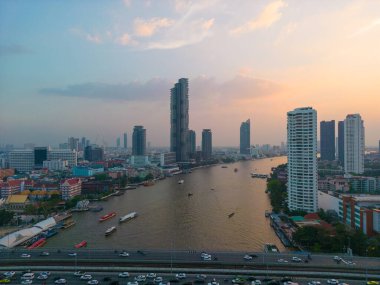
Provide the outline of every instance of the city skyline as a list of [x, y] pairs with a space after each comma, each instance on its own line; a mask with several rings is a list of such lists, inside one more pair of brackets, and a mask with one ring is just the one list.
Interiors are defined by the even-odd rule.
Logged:
[[366, 124], [366, 146], [377, 146], [380, 134], [379, 116], [377, 110], [380, 103], [377, 66], [380, 60], [377, 50], [380, 40], [379, 1], [338, 1], [324, 5], [281, 0], [264, 2], [248, 1], [235, 2], [219, 1], [163, 1], [158, 4], [151, 1], [79, 1], [75, 5], [42, 1], [35, 3], [7, 1], [0, 2], [0, 144], [21, 144], [34, 141], [37, 145], [57, 145], [69, 136], [80, 137], [84, 135], [100, 142], [104, 140], [110, 145], [126, 130], [130, 134], [134, 125], [144, 125], [149, 132], [149, 139], [155, 146], [169, 146], [170, 130], [168, 100], [168, 90], [181, 77], [189, 78], [191, 121], [189, 128], [201, 134], [205, 120], [213, 131], [214, 146], [239, 146], [239, 124], [247, 117], [266, 124], [252, 124], [253, 144], [278, 144], [286, 138], [286, 112], [299, 106], [311, 106], [316, 109], [320, 120], [342, 120], [348, 114], [360, 113]]

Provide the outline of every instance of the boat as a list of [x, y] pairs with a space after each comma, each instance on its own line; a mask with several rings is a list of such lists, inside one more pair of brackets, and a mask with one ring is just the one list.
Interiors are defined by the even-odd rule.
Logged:
[[111, 235], [112, 233], [116, 231], [116, 227], [114, 226], [110, 228], [105, 231], [105, 236]]
[[99, 222], [102, 222], [112, 218], [116, 216], [116, 212], [113, 212], [109, 213], [99, 218]]
[[235, 167], [234, 172], [238, 172], [238, 168], [236, 168]]
[[188, 197], [192, 196], [193, 194], [192, 193], [188, 193]]
[[266, 243], [264, 247], [264, 251], [268, 253], [278, 253], [280, 252], [276, 245], [274, 244]]
[[58, 232], [55, 228], [51, 228], [43, 232], [42, 231], [42, 235], [46, 238], [49, 238], [59, 233]]
[[265, 212], [265, 217], [269, 217], [271, 213], [269, 212], [271, 211], [267, 210]]
[[178, 184], [183, 184], [184, 182], [184, 180], [182, 179], [178, 181]]
[[222, 168], [228, 168], [228, 166], [224, 165], [222, 166], [220, 167]]
[[232, 214], [231, 212], [228, 216], [228, 218], [230, 218], [235, 215], [234, 211]]
[[136, 217], [137, 215], [137, 213], [135, 212], [131, 212], [133, 213], [130, 213], [120, 218], [119, 221], [121, 223], [127, 221]]
[[76, 248], [80, 248], [88, 246], [87, 245], [87, 241], [83, 240], [83, 241], [79, 243], [74, 246]]
[[69, 220], [65, 222], [64, 222], [61, 228], [64, 229], [66, 229], [76, 224], [77, 223], [73, 220]]
[[266, 174], [253, 173], [252, 171], [251, 176], [253, 178], [264, 178], [262, 179], [268, 178], [268, 175]]
[[42, 247], [46, 242], [46, 238], [42, 238], [38, 239], [38, 240], [28, 247], [26, 248], [30, 250], [36, 248]]

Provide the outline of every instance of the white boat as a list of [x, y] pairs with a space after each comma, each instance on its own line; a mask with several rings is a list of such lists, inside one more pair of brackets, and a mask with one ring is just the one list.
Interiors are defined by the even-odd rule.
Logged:
[[105, 235], [107, 236], [111, 234], [115, 231], [116, 231], [116, 227], [114, 226], [106, 230]]
[[182, 179], [178, 181], [178, 184], [183, 184], [184, 182], [184, 180]]
[[134, 212], [130, 213], [120, 218], [119, 221], [120, 223], [123, 222], [127, 221], [136, 217], [137, 216], [137, 212]]

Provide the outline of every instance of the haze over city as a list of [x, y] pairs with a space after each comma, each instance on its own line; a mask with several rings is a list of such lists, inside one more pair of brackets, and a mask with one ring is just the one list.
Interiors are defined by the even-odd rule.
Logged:
[[252, 144], [278, 144], [286, 139], [286, 112], [300, 106], [311, 106], [318, 111], [318, 120], [343, 120], [349, 113], [360, 113], [365, 123], [367, 146], [377, 145], [380, 132], [379, 115], [380, 97], [379, 72], [380, 56], [380, 1], [330, 1], [325, 3], [304, 1], [154, 1], [78, 1], [74, 2], [40, 1], [0, 1], [0, 144], [23, 145], [26, 141], [44, 145], [66, 141], [68, 136], [86, 136], [98, 143], [105, 141], [111, 146], [124, 131], [131, 135], [133, 125], [143, 125], [147, 130], [147, 140], [156, 146], [169, 146], [170, 87], [181, 77], [189, 78], [190, 127], [200, 135], [202, 128], [212, 128], [214, 146], [239, 146], [239, 124], [250, 117]]

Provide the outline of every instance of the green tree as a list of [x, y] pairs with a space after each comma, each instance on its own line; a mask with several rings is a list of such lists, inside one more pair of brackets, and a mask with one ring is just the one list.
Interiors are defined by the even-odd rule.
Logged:
[[1, 210], [0, 211], [0, 226], [4, 226], [8, 224], [9, 224], [9, 223], [12, 219], [14, 215], [14, 213], [12, 212], [10, 212], [4, 209], [3, 209]]

